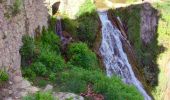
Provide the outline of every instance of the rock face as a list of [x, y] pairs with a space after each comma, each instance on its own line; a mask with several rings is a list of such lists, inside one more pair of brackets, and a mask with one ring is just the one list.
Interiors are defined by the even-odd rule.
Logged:
[[74, 19], [76, 15], [79, 10], [79, 9], [81, 6], [85, 1], [86, 0], [77, 0], [79, 1], [75, 0], [60, 0], [60, 5], [59, 10], [62, 14], [63, 13], [67, 14], [70, 18]]
[[141, 38], [143, 43], [146, 44], [150, 43], [151, 41], [154, 37], [157, 30], [156, 31], [158, 22], [157, 18], [158, 20], [158, 14], [157, 10], [154, 9], [149, 3], [145, 3], [145, 5], [144, 3], [141, 11], [141, 33], [140, 31]]
[[[48, 11], [50, 15], [54, 14], [53, 10], [56, 11], [55, 9], [57, 8], [60, 13], [63, 14], [67, 14], [69, 18], [75, 19], [76, 17], [76, 15], [79, 10], [79, 9], [81, 6], [86, 0], [77, 0], [79, 1], [75, 0], [45, 0], [46, 5], [48, 9]], [[94, 1], [92, 0], [91, 0], [92, 2]]]
[[15, 0], [1, 0], [0, 7], [0, 69], [2, 69], [8, 72], [10, 77], [10, 80], [6, 87], [0, 87], [0, 99], [2, 100], [7, 99], [18, 100], [21, 96], [25, 96], [28, 93], [34, 93], [39, 90], [38, 89], [34, 87], [32, 87], [30, 83], [22, 78], [21, 73], [20, 67], [21, 59], [19, 52], [20, 48], [22, 45], [22, 37], [24, 34], [28, 34], [32, 36], [34, 36], [38, 31], [40, 32], [43, 26], [47, 27], [48, 15], [47, 9], [44, 5], [43, 0], [20, 0], [22, 1], [15, 9]]
[[27, 95], [30, 94], [37, 93], [35, 92], [39, 91], [39, 89], [35, 87], [31, 86], [31, 84], [26, 80], [17, 80], [17, 83], [9, 82], [10, 85], [7, 86], [3, 88], [0, 88], [0, 100], [21, 100], [22, 97]]
[[[43, 26], [47, 27], [47, 25], [48, 15], [47, 10], [43, 3], [43, 0], [23, 0], [23, 1], [20, 5], [20, 11], [18, 12], [14, 12], [13, 9], [9, 9], [12, 7], [14, 7], [14, 2], [11, 2], [11, 0], [8, 0], [1, 3], [0, 4], [0, 56], [0, 69], [3, 69], [7, 71], [10, 75], [10, 79], [14, 80], [13, 79], [16, 75], [21, 76], [20, 65], [21, 58], [19, 52], [19, 50], [22, 45], [22, 37], [24, 34], [28, 34], [34, 37], [35, 31], [36, 30], [42, 31], [41, 30]], [[12, 14], [15, 13], [17, 14]]]

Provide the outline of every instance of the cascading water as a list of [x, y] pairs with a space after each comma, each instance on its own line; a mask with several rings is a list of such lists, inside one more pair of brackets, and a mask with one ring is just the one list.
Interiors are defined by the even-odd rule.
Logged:
[[113, 74], [115, 74], [121, 77], [124, 82], [128, 84], [133, 84], [140, 92], [143, 96], [144, 96], [145, 100], [151, 100], [150, 96], [147, 94], [143, 88], [142, 84], [137, 79], [135, 76], [131, 66], [128, 61], [128, 60], [127, 56], [123, 50], [122, 44], [121, 39], [120, 41], [122, 35], [121, 34], [119, 30], [114, 26], [112, 24], [109, 20], [107, 14], [107, 12], [98, 12], [99, 14], [100, 19], [102, 23], [102, 41], [101, 46], [99, 50], [100, 51], [103, 58], [106, 69], [107, 74], [110, 78]]

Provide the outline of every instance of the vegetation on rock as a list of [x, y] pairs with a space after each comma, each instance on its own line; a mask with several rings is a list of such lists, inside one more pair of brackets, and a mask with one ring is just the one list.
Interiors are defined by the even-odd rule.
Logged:
[[69, 32], [75, 40], [79, 40], [88, 44], [88, 46], [92, 47], [95, 40], [99, 25], [98, 19], [98, 15], [95, 9], [96, 9], [94, 5], [95, 4], [92, 4], [91, 0], [86, 0], [86, 2], [82, 5], [78, 14], [77, 15], [77, 19], [72, 20], [66, 17], [62, 20], [63, 24], [63, 26], [64, 30]]
[[38, 92], [32, 95], [30, 95], [23, 97], [23, 99], [21, 100], [57, 100], [53, 97], [52, 93], [48, 92]]
[[0, 84], [4, 82], [8, 81], [9, 77], [7, 73], [5, 71], [1, 70], [0, 71]]
[[15, 1], [12, 7], [12, 13], [14, 16], [20, 12], [21, 10], [22, 0], [15, 0]]

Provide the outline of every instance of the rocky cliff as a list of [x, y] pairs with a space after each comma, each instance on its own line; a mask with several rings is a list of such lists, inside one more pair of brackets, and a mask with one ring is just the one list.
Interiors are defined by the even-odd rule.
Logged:
[[22, 37], [24, 34], [28, 34], [34, 37], [35, 31], [36, 30], [42, 31], [41, 30], [43, 26], [47, 27], [47, 23], [48, 17], [47, 9], [44, 5], [43, 0], [23, 0], [21, 3], [21, 0], [13, 0], [15, 1], [10, 0], [4, 1], [6, 0], [1, 0], [0, 7], [0, 56], [0, 69], [3, 69], [7, 71], [10, 75], [11, 76], [10, 79], [17, 75], [21, 76], [20, 68], [20, 64], [21, 58], [19, 52], [19, 50], [22, 44]]

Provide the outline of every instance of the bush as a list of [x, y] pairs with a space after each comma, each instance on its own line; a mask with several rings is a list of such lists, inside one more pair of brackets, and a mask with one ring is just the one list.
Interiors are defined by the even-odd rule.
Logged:
[[55, 72], [60, 70], [64, 68], [65, 66], [65, 62], [63, 58], [59, 55], [56, 55], [58, 54], [54, 51], [50, 50], [47, 48], [42, 48], [40, 55], [38, 57], [37, 61], [39, 61], [43, 63], [47, 68], [47, 69], [52, 71]]
[[27, 80], [34, 80], [36, 76], [36, 74], [30, 67], [28, 68], [26, 67], [22, 69], [22, 75], [27, 78], [29, 79]]
[[92, 47], [95, 40], [98, 29], [98, 25], [99, 25], [97, 18], [98, 20], [97, 13], [94, 14], [86, 15], [79, 17], [79, 27], [77, 29], [77, 35], [80, 40], [87, 43], [90, 47]]
[[81, 67], [88, 69], [98, 68], [96, 67], [98, 67], [98, 63], [97, 58], [94, 52], [91, 51], [85, 43], [81, 43], [82, 42], [78, 43], [73, 43], [69, 45], [71, 46], [69, 46], [67, 54], [68, 54], [69, 62], [73, 65]]
[[92, 0], [86, 0], [86, 1], [80, 8], [80, 10], [78, 14], [77, 13], [79, 25], [77, 29], [77, 35], [80, 40], [87, 43], [91, 48], [92, 44], [93, 43], [94, 43], [97, 31], [98, 31], [98, 25], [99, 27], [98, 18], [99, 18], [97, 13], [96, 10], [95, 5], [90, 1]]
[[66, 17], [65, 16], [62, 20], [62, 26], [65, 31], [69, 32], [74, 39], [78, 40], [77, 33], [77, 29], [79, 26], [78, 27], [79, 23], [77, 20], [72, 20]]
[[56, 73], [51, 72], [49, 75], [49, 80], [51, 81], [55, 81], [56, 79]]
[[31, 67], [31, 68], [37, 75], [41, 76], [45, 76], [47, 72], [46, 66], [42, 63], [40, 62], [34, 62], [36, 63], [32, 63], [30, 67]]
[[29, 95], [23, 98], [23, 100], [55, 100], [55, 99], [52, 94], [53, 93], [45, 92], [38, 92], [33, 95]]
[[108, 100], [143, 100], [143, 98], [142, 96], [137, 90], [134, 86], [130, 86], [123, 83], [119, 78], [114, 76], [110, 78], [108, 77], [100, 71], [98, 70], [94, 71], [82, 69], [80, 68], [74, 67], [74, 69], [64, 72], [62, 72], [60, 76], [61, 76], [58, 80], [60, 83], [61, 90], [66, 91], [77, 93], [82, 93], [86, 91], [88, 83], [93, 85], [93, 89], [95, 93], [98, 93], [104, 95], [105, 99]]
[[8, 81], [9, 77], [7, 73], [1, 70], [0, 71], [0, 83], [2, 83]]
[[33, 38], [28, 35], [24, 35], [22, 39], [23, 45], [21, 49], [20, 48], [21, 59], [22, 57], [21, 61], [21, 65], [23, 66], [27, 66], [30, 65], [30, 64], [33, 60], [35, 56], [34, 49], [35, 51], [35, 46]]
[[47, 31], [48, 30], [43, 30], [41, 38], [41, 42], [44, 44], [49, 44], [51, 47], [52, 48], [55, 50], [59, 51], [59, 47], [61, 43], [60, 38], [56, 35], [58, 34], [56, 34], [52, 31], [51, 30]]

